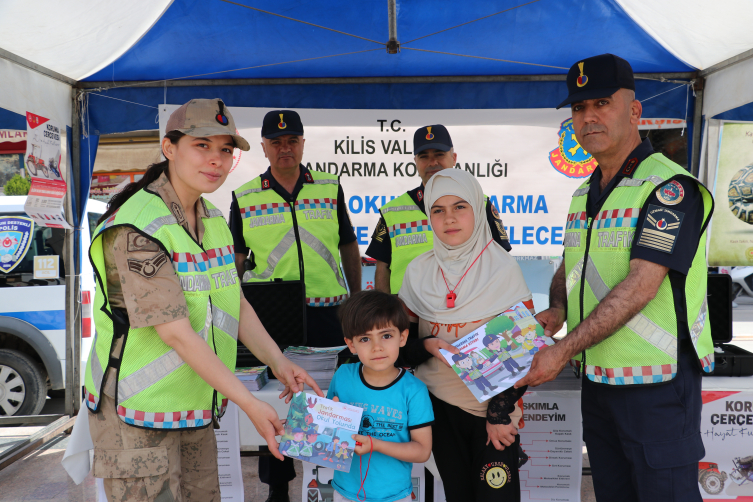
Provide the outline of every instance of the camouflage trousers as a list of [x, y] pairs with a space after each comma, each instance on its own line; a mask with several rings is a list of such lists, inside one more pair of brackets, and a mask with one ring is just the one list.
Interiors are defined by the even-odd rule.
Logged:
[[96, 414], [89, 412], [89, 427], [94, 447], [93, 476], [103, 479], [108, 502], [220, 502], [216, 441], [213, 427], [191, 431], [167, 431], [142, 429], [125, 424], [117, 415], [114, 399], [103, 393], [100, 412]]

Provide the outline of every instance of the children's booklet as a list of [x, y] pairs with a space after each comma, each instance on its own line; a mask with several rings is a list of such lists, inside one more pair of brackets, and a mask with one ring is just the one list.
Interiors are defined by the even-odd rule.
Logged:
[[285, 426], [285, 434], [281, 437], [280, 452], [289, 457], [346, 472], [350, 470], [355, 444], [351, 436], [358, 433], [363, 409], [343, 403], [337, 402], [308, 393], [298, 392], [291, 401]]
[[555, 343], [550, 337], [545, 336], [543, 328], [535, 319], [522, 302], [515, 305], [487, 323], [452, 344], [460, 350], [460, 354], [453, 354], [444, 350], [440, 350], [443, 356], [479, 402], [483, 402], [511, 387], [527, 373], [534, 355], [540, 348]]

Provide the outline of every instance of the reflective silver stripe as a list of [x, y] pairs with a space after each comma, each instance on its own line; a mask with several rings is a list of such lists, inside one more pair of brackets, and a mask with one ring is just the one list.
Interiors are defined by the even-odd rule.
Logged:
[[92, 344], [91, 363], [90, 363], [92, 375], [92, 378], [95, 388], [101, 397], [101, 389], [98, 387], [103, 384], [103, 368], [101, 364], [96, 350], [97, 346], [97, 341], [99, 334], [95, 329], [95, 335]]
[[[664, 330], [643, 314], [639, 312], [624, 325], [629, 328], [652, 345], [661, 350], [674, 359], [677, 360], [677, 338], [670, 333]], [[599, 273], [590, 255], [586, 269], [585, 279], [598, 301], [602, 301], [607, 296], [611, 290], [605, 283]]]
[[413, 211], [420, 211], [420, 208], [416, 205], [405, 205], [401, 206], [397, 206], [385, 208], [381, 209], [382, 213], [392, 212]]
[[699, 338], [704, 328], [707, 316], [707, 297], [705, 291], [704, 298], [697, 317], [690, 330], [691, 339], [694, 346], [696, 346]]
[[332, 270], [336, 277], [339, 285], [345, 289], [347, 289], [345, 282], [340, 272], [340, 268], [338, 262], [326, 246], [315, 236], [306, 230], [305, 228], [299, 227], [299, 232], [302, 241], [315, 251], [321, 258], [325, 260]]
[[147, 234], [151, 236], [155, 234], [162, 226], [168, 225], [177, 224], [177, 221], [175, 217], [171, 215], [167, 216], [164, 216], [157, 218], [147, 225], [143, 230]]
[[177, 369], [185, 363], [175, 350], [172, 349], [147, 365], [143, 367], [122, 380], [118, 381], [117, 387], [118, 401], [119, 404], [139, 393], [171, 373]]
[[583, 187], [585, 188], [580, 188], [575, 191], [572, 196], [572, 197], [576, 197], [580, 196], [587, 195], [590, 189], [590, 187]]
[[236, 340], [238, 339], [239, 321], [230, 314], [224, 311], [215, 305], [213, 303], [212, 308], [212, 324], [232, 337]]
[[222, 217], [224, 218], [222, 211], [216, 208], [212, 209], [207, 210], [208, 217], [212, 218], [217, 217]]
[[[117, 386], [117, 390], [118, 404], [122, 403], [157, 382], [182, 366], [184, 362], [174, 349], [170, 350], [147, 365], [141, 368], [123, 379], [118, 381]], [[212, 310], [208, 301], [205, 323], [203, 329], [198, 333], [205, 341], [207, 340], [209, 328], [212, 324]]]
[[339, 180], [323, 179], [321, 180], [314, 180], [313, 183], [316, 184], [339, 184]]
[[262, 191], [264, 189], [260, 188], [252, 188], [236, 194], [236, 199], [239, 199], [244, 196], [253, 193], [258, 193]]
[[[260, 273], [256, 273], [252, 271], [246, 271], [243, 276], [243, 281], [247, 282], [251, 279], [266, 279], [271, 277], [277, 264], [283, 256], [295, 243], [295, 237], [294, 230], [291, 228], [285, 235], [281, 241], [272, 251], [267, 259], [267, 267]], [[340, 272], [340, 269], [336, 259], [329, 250], [319, 239], [304, 228], [299, 226], [298, 228], [301, 241], [306, 244], [328, 264], [335, 275], [339, 285], [346, 289], [345, 281]]]
[[582, 256], [579, 261], [575, 265], [568, 275], [566, 279], [566, 293], [568, 298], [572, 290], [575, 285], [581, 278], [583, 267], [584, 260]]
[[661, 184], [665, 181], [663, 178], [653, 175], [643, 179], [623, 178], [617, 187], [634, 187], [641, 186], [645, 182], [649, 182], [657, 186]]
[[295, 236], [294, 229], [290, 228], [283, 238], [271, 252], [267, 259], [267, 267], [262, 272], [258, 274], [252, 271], [247, 271], [244, 273], [243, 280], [247, 281], [250, 279], [266, 279], [272, 276], [273, 273], [276, 266], [285, 253], [295, 244]]

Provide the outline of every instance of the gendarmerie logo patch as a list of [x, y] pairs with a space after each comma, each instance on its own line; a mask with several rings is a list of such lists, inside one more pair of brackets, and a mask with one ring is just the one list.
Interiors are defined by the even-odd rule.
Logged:
[[657, 206], [650, 204], [647, 211], [646, 219], [644, 224], [637, 244], [644, 247], [658, 250], [670, 254], [672, 253], [685, 213], [667, 208]]
[[684, 190], [681, 184], [678, 181], [674, 180], [673, 181], [659, 188], [655, 193], [655, 194], [659, 201], [667, 205], [677, 205], [684, 199]]
[[142, 260], [128, 259], [127, 261], [129, 270], [138, 274], [146, 278], [151, 278], [155, 276], [160, 268], [168, 261], [167, 255], [161, 252], [148, 259]]

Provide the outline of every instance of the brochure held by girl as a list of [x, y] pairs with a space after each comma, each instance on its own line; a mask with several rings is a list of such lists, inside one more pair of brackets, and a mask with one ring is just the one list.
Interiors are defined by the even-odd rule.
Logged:
[[285, 456], [346, 472], [350, 470], [355, 444], [351, 436], [358, 433], [363, 409], [343, 403], [337, 402], [308, 393], [300, 392], [292, 398], [284, 428], [286, 433], [281, 437], [280, 452]]
[[452, 354], [448, 351], [440, 350], [443, 356], [479, 402], [483, 402], [511, 387], [527, 373], [534, 355], [540, 348], [555, 343], [550, 337], [545, 336], [543, 328], [521, 301], [498, 316], [452, 344], [460, 350], [460, 354]]

